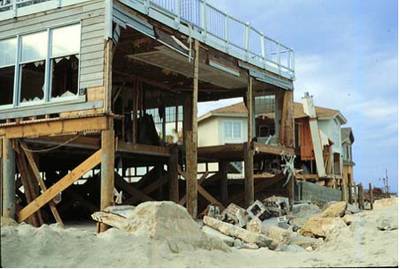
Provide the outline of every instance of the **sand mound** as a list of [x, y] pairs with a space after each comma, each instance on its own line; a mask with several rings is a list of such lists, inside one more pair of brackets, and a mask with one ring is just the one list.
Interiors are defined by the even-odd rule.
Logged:
[[398, 199], [397, 197], [393, 197], [391, 198], [387, 198], [381, 199], [374, 201], [374, 209], [380, 209], [393, 206], [397, 206], [398, 204]]

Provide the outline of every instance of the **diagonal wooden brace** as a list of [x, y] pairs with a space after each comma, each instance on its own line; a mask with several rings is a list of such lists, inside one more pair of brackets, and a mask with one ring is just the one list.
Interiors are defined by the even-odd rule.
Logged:
[[79, 165], [68, 174], [61, 179], [56, 183], [44, 192], [20, 211], [18, 217], [18, 221], [21, 222], [23, 221], [33, 214], [42, 207], [48, 203], [59, 193], [63, 191], [73, 184], [76, 181], [80, 179], [83, 175], [96, 166], [101, 162], [101, 149], [100, 149]]

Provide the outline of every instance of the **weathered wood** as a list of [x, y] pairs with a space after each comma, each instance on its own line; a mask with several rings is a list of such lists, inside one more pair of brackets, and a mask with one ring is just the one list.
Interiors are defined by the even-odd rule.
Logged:
[[227, 162], [221, 161], [223, 162], [219, 162], [219, 168], [220, 182], [220, 186], [221, 200], [223, 205], [227, 205], [228, 199], [228, 167], [229, 163]]
[[359, 208], [360, 210], [364, 210], [364, 190], [362, 184], [357, 185], [358, 187], [358, 202]]
[[169, 189], [169, 199], [177, 203], [179, 202], [179, 188], [178, 167], [178, 148], [174, 146], [171, 150], [171, 155], [168, 161], [168, 169]]
[[[20, 142], [31, 169], [33, 173], [32, 173], [35, 178], [37, 181], [42, 191], [44, 192], [48, 189], [47, 188], [43, 180], [40, 175], [40, 172], [33, 155], [30, 151], [27, 150], [27, 146], [24, 142]], [[58, 211], [56, 207], [56, 205], [53, 201], [49, 201], [49, 205], [52, 213], [57, 223], [58, 223], [63, 226], [63, 222]]]
[[86, 118], [81, 118], [49, 120], [37, 122], [31, 122], [20, 125], [16, 124], [0, 127], [0, 137], [3, 136], [10, 139], [15, 138], [20, 138], [39, 137], [43, 136], [66, 135], [84, 131], [89, 131], [102, 130], [108, 128], [108, 124], [107, 117], [90, 117]]
[[296, 180], [294, 176], [292, 176], [287, 184], [288, 195], [289, 205], [289, 209], [292, 210], [293, 208], [295, 196], [295, 188]]
[[280, 143], [288, 147], [294, 147], [294, 128], [293, 107], [293, 91], [286, 91], [284, 92], [283, 101], [282, 112], [280, 130]]
[[49, 188], [43, 193], [20, 211], [18, 217], [18, 221], [21, 222], [33, 214], [42, 207], [50, 201], [59, 193], [66, 189], [83, 176], [83, 175], [96, 166], [101, 162], [101, 149], [100, 149], [79, 165], [68, 174], [61, 179], [55, 184]]
[[104, 101], [105, 99], [104, 112], [107, 113], [111, 113], [112, 111], [112, 73], [113, 51], [113, 41], [110, 39], [106, 41], [104, 52], [105, 57], [104, 62], [104, 78], [105, 92]]
[[281, 154], [290, 155], [295, 155], [294, 149], [283, 146], [277, 145], [269, 145], [258, 143], [254, 143], [254, 150], [256, 154], [261, 153], [275, 155], [283, 155]]
[[2, 167], [0, 172], [2, 179], [1, 189], [0, 190], [2, 193], [0, 198], [2, 199], [2, 216], [8, 217], [14, 219], [15, 217], [15, 153], [12, 147], [10, 139], [5, 138], [4, 139], [0, 139], [2, 142], [0, 146], [0, 151], [2, 151], [1, 156], [1, 161], [0, 166]]
[[245, 204], [246, 206], [250, 206], [254, 201], [254, 151], [252, 145], [252, 143], [245, 143], [243, 147], [244, 157], [245, 179], [244, 183], [245, 191], [244, 189], [245, 197]]
[[[114, 130], [112, 126], [114, 124], [110, 123], [111, 129], [102, 131], [101, 136], [101, 150], [102, 154], [101, 159], [101, 189], [100, 210], [112, 205], [113, 203], [114, 179], [115, 150], [115, 137]], [[104, 231], [108, 228], [104, 225], [100, 225], [100, 232]]]
[[206, 216], [203, 216], [203, 223], [217, 230], [226, 235], [238, 238], [248, 243], [254, 243], [261, 247], [270, 247], [272, 243], [272, 240], [266, 236], [262, 234], [251, 232], [237, 226]]
[[[31, 203], [34, 199], [34, 194], [32, 193], [32, 189], [29, 183], [29, 175], [25, 166], [24, 159], [23, 161], [23, 156], [20, 154], [16, 154], [16, 157], [18, 166], [18, 170], [21, 176], [21, 181], [22, 185], [24, 188], [24, 193], [27, 203]], [[40, 222], [39, 218], [38, 213], [36, 213], [29, 217], [28, 222], [32, 225], [36, 227], [40, 227]]]
[[186, 139], [185, 143], [186, 155], [186, 172], [188, 177], [186, 179], [186, 195], [187, 200], [186, 204], [189, 214], [193, 217], [197, 217], [198, 205], [198, 195], [197, 172], [197, 149], [198, 141], [197, 118], [197, 105], [198, 101], [199, 81], [199, 55], [200, 57], [199, 41], [195, 39], [194, 48], [193, 77], [193, 89], [191, 105], [191, 119], [190, 130], [186, 130]]

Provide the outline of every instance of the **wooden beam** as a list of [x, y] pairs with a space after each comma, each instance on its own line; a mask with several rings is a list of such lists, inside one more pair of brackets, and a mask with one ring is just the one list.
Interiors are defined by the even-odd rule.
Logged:
[[[28, 147], [27, 146], [24, 142], [20, 142], [22, 148], [24, 152], [34, 176], [38, 183], [42, 191], [44, 192], [48, 189], [47, 188], [42, 178], [41, 178], [39, 169], [34, 159], [32, 152], [28, 151]], [[54, 202], [55, 201], [50, 201], [49, 204], [52, 213], [57, 223], [58, 223], [63, 226], [63, 222], [61, 218]]]
[[50, 201], [59, 193], [66, 189], [83, 176], [83, 175], [96, 166], [101, 162], [101, 150], [99, 150], [96, 152], [61, 179], [55, 184], [48, 189], [33, 201], [25, 207], [19, 212], [18, 219], [19, 222], [22, 222]]
[[198, 141], [197, 118], [197, 105], [198, 101], [199, 81], [199, 55], [200, 57], [199, 41], [195, 39], [194, 48], [193, 77], [193, 89], [191, 107], [191, 121], [190, 130], [186, 130], [186, 139], [185, 143], [186, 155], [186, 171], [188, 178], [186, 178], [186, 190], [187, 198], [186, 205], [189, 213], [193, 218], [197, 217], [198, 205], [198, 195], [197, 172], [197, 147]]
[[96, 131], [103, 130], [108, 128], [108, 122], [107, 117], [97, 117], [65, 119], [59, 119], [54, 121], [50, 120], [46, 121], [32, 122], [20, 125], [17, 124], [4, 126], [0, 127], [0, 137], [5, 137], [10, 139], [17, 138], [32, 138], [46, 136], [52, 136], [74, 134], [79, 132], [88, 131]]
[[283, 154], [287, 155], [291, 155], [291, 156], [295, 155], [295, 152], [293, 148], [288, 148], [284, 146], [276, 145], [269, 145], [258, 143], [254, 143], [254, 148], [255, 154], [265, 154], [278, 155], [278, 156]]
[[126, 143], [122, 141], [119, 141], [117, 149], [118, 152], [123, 152], [137, 154], [145, 155], [162, 157], [166, 157], [166, 158], [170, 157], [170, 152], [168, 148], [167, 147], [150, 145], [140, 144], [134, 144]]

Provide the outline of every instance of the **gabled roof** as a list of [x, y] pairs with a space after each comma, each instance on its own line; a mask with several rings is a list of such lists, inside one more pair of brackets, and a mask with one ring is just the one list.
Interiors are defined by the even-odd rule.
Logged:
[[344, 127], [346, 128], [341, 128], [341, 132], [342, 144], [344, 143], [348, 143], [353, 144], [354, 142], [354, 136], [351, 128], [349, 127]]
[[[216, 109], [209, 112], [199, 118], [199, 122], [213, 116], [239, 117], [247, 117], [247, 109], [243, 102], [242, 102]], [[347, 122], [346, 118], [342, 115], [340, 111], [332, 109], [321, 107], [315, 106], [316, 111], [318, 119], [324, 120], [325, 119], [330, 119], [338, 117], [342, 124], [344, 124]], [[294, 107], [293, 105], [294, 112], [293, 114], [295, 119], [300, 118], [309, 117], [304, 113], [303, 106], [301, 103], [294, 102]]]

